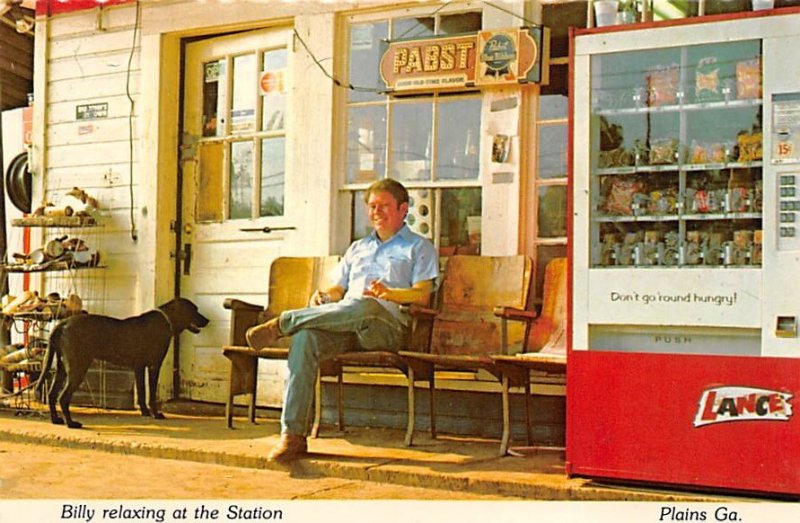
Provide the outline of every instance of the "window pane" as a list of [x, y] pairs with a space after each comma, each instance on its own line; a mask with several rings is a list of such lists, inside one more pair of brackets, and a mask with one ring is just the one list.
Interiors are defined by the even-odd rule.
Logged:
[[563, 97], [563, 102], [566, 107], [568, 90], [569, 76], [568, 66], [563, 64], [552, 64], [551, 62], [549, 73], [549, 83], [545, 86], [541, 86], [540, 93], [542, 97], [546, 96]]
[[238, 56], [233, 59], [233, 102], [231, 116], [231, 133], [251, 132], [255, 130], [255, 109], [256, 87], [256, 67], [255, 54]]
[[351, 231], [352, 241], [362, 238], [370, 234], [373, 229], [370, 223], [364, 199], [365, 191], [354, 191], [352, 194], [352, 203], [353, 227]]
[[401, 181], [407, 181], [430, 180], [432, 123], [432, 102], [423, 102], [421, 103], [399, 103], [392, 106], [390, 170], [390, 176]]
[[440, 254], [445, 257], [454, 254], [480, 254], [481, 234], [481, 215], [482, 205], [480, 188], [441, 189], [441, 214], [440, 218], [441, 228], [439, 237], [440, 243]]
[[392, 40], [405, 39], [434, 36], [435, 19], [431, 17], [425, 17], [423, 18], [409, 18], [393, 20], [393, 31]]
[[[381, 56], [381, 47], [380, 42], [388, 38], [388, 25], [385, 21], [380, 23], [356, 25], [351, 26], [350, 31], [349, 82], [355, 87], [379, 90], [385, 89], [385, 84], [381, 81], [379, 71], [379, 64]], [[348, 93], [350, 102], [375, 100], [382, 99], [384, 95], [352, 88]]]
[[262, 142], [261, 175], [260, 216], [282, 216], [284, 211], [285, 156], [285, 137], [264, 139]]
[[204, 64], [203, 105], [203, 128], [202, 135], [205, 137], [221, 136], [224, 132], [225, 99], [226, 73], [225, 60], [223, 59]]
[[231, 219], [251, 218], [251, 207], [253, 186], [252, 182], [253, 176], [253, 143], [249, 141], [245, 142], [235, 142], [231, 144], [230, 185], [229, 201], [230, 201], [229, 215]]
[[566, 96], [556, 95], [549, 95], [540, 97], [539, 104], [539, 120], [566, 119], [568, 116], [568, 99]]
[[199, 146], [199, 182], [196, 206], [196, 222], [222, 221], [223, 183], [223, 157], [224, 143], [219, 141], [201, 142]]
[[567, 124], [561, 125], [545, 125], [539, 127], [538, 148], [538, 177], [542, 179], [563, 178], [567, 178], [567, 153], [568, 131]]
[[456, 179], [477, 179], [479, 175], [479, 160], [481, 99], [469, 99], [441, 102], [438, 107], [437, 153], [436, 178], [449, 180]]
[[454, 15], [440, 16], [439, 34], [443, 35], [448, 34], [455, 34], [481, 31], [482, 25], [482, 12], [472, 12], [470, 13], [463, 13]]
[[540, 186], [538, 193], [538, 237], [545, 238], [566, 237], [567, 233], [567, 193], [566, 186]]
[[347, 142], [348, 140], [346, 175], [347, 183], [357, 183], [374, 181], [385, 176], [386, 126], [386, 105], [377, 106], [355, 107], [349, 109], [348, 116]]
[[262, 97], [262, 118], [261, 129], [268, 131], [284, 130], [284, 125], [286, 106], [286, 75], [288, 54], [286, 49], [279, 49], [265, 52], [263, 56], [262, 71], [260, 85]]

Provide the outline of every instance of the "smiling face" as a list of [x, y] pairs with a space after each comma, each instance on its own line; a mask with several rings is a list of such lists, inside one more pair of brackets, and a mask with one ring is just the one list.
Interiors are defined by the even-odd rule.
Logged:
[[369, 219], [382, 242], [392, 237], [404, 224], [404, 220], [408, 210], [408, 203], [399, 204], [391, 193], [384, 191], [378, 191], [371, 193], [367, 202]]

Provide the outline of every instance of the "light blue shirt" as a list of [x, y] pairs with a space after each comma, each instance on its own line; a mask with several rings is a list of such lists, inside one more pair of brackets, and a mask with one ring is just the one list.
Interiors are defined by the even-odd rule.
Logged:
[[[432, 243], [427, 239], [411, 231], [406, 224], [386, 242], [382, 242], [374, 230], [370, 235], [351, 244], [331, 276], [332, 282], [346, 289], [344, 300], [361, 299], [364, 291], [374, 279], [391, 288], [410, 288], [416, 283], [427, 280], [434, 280], [438, 275], [438, 256]], [[398, 304], [385, 300], [377, 300], [392, 313], [401, 323], [406, 324], [409, 319], [400, 312]]]

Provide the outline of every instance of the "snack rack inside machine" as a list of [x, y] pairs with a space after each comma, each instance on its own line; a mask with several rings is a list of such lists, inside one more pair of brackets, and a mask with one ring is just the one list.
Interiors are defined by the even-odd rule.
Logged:
[[800, 8], [786, 8], [631, 27], [576, 31], [572, 40], [570, 350], [568, 360], [567, 469], [573, 475], [780, 495], [800, 496], [800, 421], [796, 412], [800, 392], [800, 64], [792, 50], [800, 48]]

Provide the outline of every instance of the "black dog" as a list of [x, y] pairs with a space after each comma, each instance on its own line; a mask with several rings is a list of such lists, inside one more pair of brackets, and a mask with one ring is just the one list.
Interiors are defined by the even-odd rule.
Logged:
[[[135, 317], [120, 319], [91, 314], [76, 315], [58, 323], [51, 332], [42, 373], [36, 385], [37, 391], [41, 389], [46, 372], [55, 356], [56, 362], [55, 377], [48, 396], [51, 421], [55, 424], [64, 424], [64, 420], [57, 415], [55, 403], [57, 398], [69, 428], [81, 428], [81, 423], [72, 420], [69, 410], [72, 395], [78, 389], [94, 359], [98, 359], [133, 369], [135, 373], [138, 404], [142, 415], [162, 419], [164, 415], [159, 412], [157, 398], [157, 386], [160, 369], [172, 338], [186, 329], [196, 334], [210, 321], [199, 312], [197, 306], [187, 299], [178, 298], [164, 304], [156, 309]], [[149, 377], [149, 409], [144, 390], [145, 367]]]

